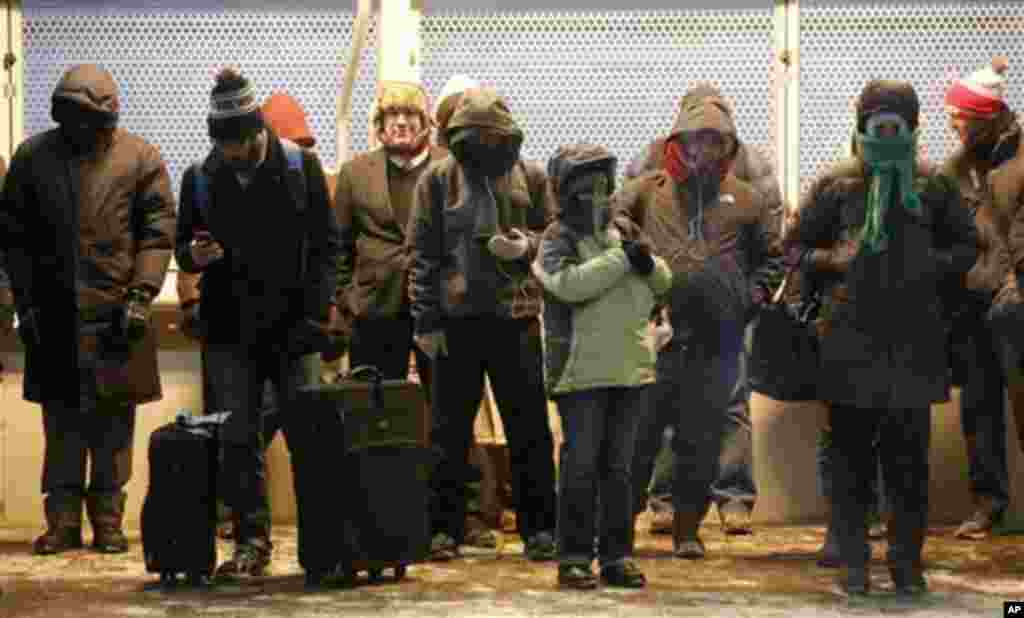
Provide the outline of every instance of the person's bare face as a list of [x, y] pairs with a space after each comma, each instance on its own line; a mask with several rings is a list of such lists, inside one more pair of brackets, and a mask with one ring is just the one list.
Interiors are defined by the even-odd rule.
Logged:
[[262, 159], [265, 140], [265, 132], [261, 131], [243, 140], [217, 140], [216, 145], [222, 156], [225, 163], [233, 169], [239, 172], [249, 172], [256, 168]]
[[394, 109], [383, 114], [381, 125], [381, 141], [391, 147], [399, 149], [410, 149], [416, 146], [423, 130], [423, 123], [421, 115], [417, 111], [405, 109]]

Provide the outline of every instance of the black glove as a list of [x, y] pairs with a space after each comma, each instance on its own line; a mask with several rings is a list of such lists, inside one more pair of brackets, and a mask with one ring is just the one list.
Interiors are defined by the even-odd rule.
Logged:
[[653, 272], [655, 265], [652, 255], [647, 247], [633, 240], [622, 240], [622, 247], [630, 262], [632, 269], [638, 274], [642, 276], [648, 276]]
[[185, 336], [196, 340], [201, 339], [202, 335], [199, 301], [192, 301], [182, 309], [183, 315], [180, 328]]
[[28, 308], [18, 311], [19, 322], [17, 329], [20, 338], [24, 345], [30, 345], [41, 346], [42, 342], [41, 333], [38, 322], [38, 311], [33, 308]]
[[121, 316], [120, 331], [127, 343], [133, 343], [141, 340], [144, 336], [150, 320], [150, 304], [153, 296], [143, 289], [131, 289], [126, 295], [125, 302]]

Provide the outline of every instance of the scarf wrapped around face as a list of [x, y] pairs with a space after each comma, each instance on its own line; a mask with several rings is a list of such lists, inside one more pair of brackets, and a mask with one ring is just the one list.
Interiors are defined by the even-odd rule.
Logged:
[[917, 148], [917, 132], [911, 132], [905, 123], [900, 122], [900, 133], [890, 137], [877, 136], [873, 123], [869, 122], [865, 133], [856, 133], [855, 140], [861, 157], [868, 171], [868, 188], [865, 224], [860, 235], [860, 252], [864, 254], [875, 254], [883, 252], [887, 249], [890, 236], [885, 224], [887, 211], [890, 207], [899, 205], [901, 198], [903, 207], [915, 216], [920, 216], [923, 209], [919, 195], [913, 190], [914, 170]]

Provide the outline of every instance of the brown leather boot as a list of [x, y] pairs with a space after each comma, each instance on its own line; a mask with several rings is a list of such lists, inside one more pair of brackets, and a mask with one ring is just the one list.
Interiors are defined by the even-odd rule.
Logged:
[[700, 524], [703, 518], [703, 514], [690, 511], [684, 511], [676, 510], [673, 520], [673, 544], [675, 557], [686, 559], [701, 559], [705, 557], [705, 547], [698, 534]]
[[123, 532], [122, 527], [126, 494], [119, 492], [90, 492], [86, 497], [86, 504], [89, 518], [94, 533], [92, 548], [102, 553], [123, 553], [128, 551], [128, 542]]
[[35, 540], [33, 547], [34, 553], [38, 555], [50, 555], [73, 549], [79, 549], [83, 547], [81, 530], [82, 512], [82, 499], [80, 495], [68, 492], [54, 492], [47, 495], [44, 499], [44, 510], [47, 523], [47, 531]]

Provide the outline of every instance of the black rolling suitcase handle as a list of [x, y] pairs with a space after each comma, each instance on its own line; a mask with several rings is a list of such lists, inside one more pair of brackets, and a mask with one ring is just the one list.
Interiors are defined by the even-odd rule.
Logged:
[[373, 404], [377, 411], [381, 411], [384, 409], [383, 392], [383, 377], [382, 373], [376, 366], [368, 365], [361, 365], [349, 370], [348, 379], [364, 381], [370, 381], [373, 383], [371, 396]]

